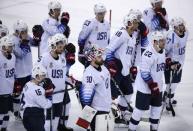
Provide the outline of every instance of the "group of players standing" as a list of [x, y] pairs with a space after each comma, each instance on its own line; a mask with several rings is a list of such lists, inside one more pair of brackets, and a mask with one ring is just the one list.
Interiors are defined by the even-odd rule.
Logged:
[[[74, 130], [66, 126], [69, 115], [70, 103], [70, 99], [66, 84], [76, 88], [82, 108], [88, 106], [98, 111], [90, 123], [90, 127], [92, 131], [107, 131], [107, 129], [111, 129], [108, 122], [103, 122], [107, 124], [98, 124], [108, 119], [106, 119], [111, 111], [111, 104], [117, 101], [116, 106], [121, 114], [113, 113], [117, 117], [112, 122], [119, 123], [124, 123], [129, 125], [129, 131], [135, 131], [145, 111], [150, 109], [150, 117], [149, 119], [151, 131], [157, 131], [162, 112], [163, 102], [163, 97], [165, 97], [166, 109], [169, 111], [173, 110], [171, 103], [177, 105], [177, 101], [173, 99], [178, 84], [181, 80], [182, 70], [184, 62], [186, 45], [188, 34], [184, 20], [179, 17], [172, 18], [169, 23], [166, 9], [162, 7], [163, 0], [150, 0], [152, 7], [145, 10], [142, 14], [139, 10], [131, 9], [124, 18], [123, 22], [123, 26], [110, 37], [110, 24], [104, 18], [107, 11], [103, 4], [98, 4], [94, 5], [95, 18], [85, 21], [78, 38], [78, 44], [79, 48], [78, 55], [78, 60], [86, 67], [83, 74], [82, 83], [68, 75], [69, 69], [75, 62], [75, 47], [72, 43], [68, 43], [68, 38], [70, 34], [70, 28], [68, 24], [70, 17], [69, 12], [64, 12], [60, 15], [62, 6], [58, 1], [53, 1], [48, 4], [49, 12], [49, 17], [44, 21], [42, 25], [35, 25], [33, 28], [33, 39], [28, 34], [28, 26], [24, 21], [18, 20], [14, 25], [14, 33], [8, 36], [8, 30], [6, 26], [1, 23], [0, 28], [1, 37], [0, 46], [0, 80], [1, 84], [0, 91], [0, 127], [1, 131], [5, 131], [9, 120], [9, 111], [13, 111], [16, 118], [21, 115], [25, 129], [29, 131], [49, 131], [64, 130], [69, 131]], [[39, 45], [40, 56], [38, 62], [32, 67], [32, 57], [31, 46]], [[135, 105], [134, 109], [130, 104], [134, 90], [133, 85], [137, 91]], [[164, 83], [163, 76], [165, 75], [166, 88], [164, 91]], [[79, 123], [80, 125], [84, 126], [85, 122]]]

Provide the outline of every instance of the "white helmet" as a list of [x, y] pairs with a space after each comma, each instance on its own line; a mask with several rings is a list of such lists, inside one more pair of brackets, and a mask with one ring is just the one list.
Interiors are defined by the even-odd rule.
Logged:
[[5, 33], [6, 36], [9, 32], [7, 26], [0, 24], [0, 38], [3, 32], [4, 33]]
[[128, 27], [128, 22], [134, 23], [132, 22], [135, 20], [137, 20], [138, 22], [137, 15], [135, 14], [128, 14], [130, 15], [126, 15], [124, 18], [123, 22], [124, 26]]
[[12, 40], [11, 36], [5, 36], [1, 38], [0, 41], [0, 48], [2, 51], [2, 46], [6, 46], [6, 47], [15, 45], [13, 44], [13, 40]]
[[100, 3], [96, 4], [94, 6], [94, 12], [95, 14], [100, 13], [106, 12], [106, 6], [105, 8], [104, 4]]
[[61, 9], [62, 7], [61, 3], [58, 1], [51, 1], [50, 3], [49, 1], [48, 8], [50, 10], [57, 9]]
[[47, 75], [47, 70], [44, 68], [46, 67], [44, 67], [39, 63], [35, 65], [34, 66], [32, 70], [32, 77], [35, 78], [36, 78], [37, 75]]
[[151, 3], [154, 4], [159, 2], [163, 2], [163, 0], [150, 0]]
[[61, 41], [65, 44], [67, 45], [68, 43], [67, 44], [67, 39], [63, 34], [59, 33], [56, 34], [48, 39], [48, 43], [50, 47], [56, 46], [56, 43]]
[[172, 19], [171, 18], [170, 26], [171, 24], [173, 31], [175, 26], [176, 27], [177, 27], [182, 24], [185, 25], [185, 24], [184, 20], [180, 17], [176, 17]]
[[104, 51], [103, 49], [98, 47], [98, 46], [94, 44], [91, 44], [87, 47], [86, 48], [84, 52], [84, 56], [85, 55], [88, 61], [91, 61], [98, 56], [102, 56]]
[[164, 39], [166, 39], [164, 32], [160, 31], [155, 31], [151, 33], [151, 37], [152, 43], [154, 41], [158, 41]]
[[136, 14], [139, 21], [140, 19], [141, 21], [142, 16], [142, 12], [138, 9], [130, 9], [129, 14], [128, 15], [132, 14]]
[[26, 23], [22, 20], [17, 20], [15, 24], [14, 22], [13, 28], [15, 32], [17, 31], [21, 32], [22, 31], [27, 31], [28, 29], [28, 27]]

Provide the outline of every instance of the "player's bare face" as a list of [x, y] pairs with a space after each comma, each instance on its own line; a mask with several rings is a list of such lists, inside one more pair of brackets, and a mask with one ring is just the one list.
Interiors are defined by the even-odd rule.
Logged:
[[161, 49], [164, 49], [165, 47], [166, 40], [164, 39], [162, 39], [158, 41], [159, 45], [160, 50]]
[[99, 65], [99, 66], [103, 65], [103, 61], [104, 62], [101, 54], [99, 57], [98, 55], [95, 59], [95, 64]]
[[99, 20], [101, 23], [103, 21], [105, 16], [106, 12], [100, 12], [102, 13], [98, 13], [96, 14], [97, 20]]
[[24, 31], [21, 31], [19, 35], [20, 39], [21, 39], [24, 40], [22, 39], [27, 39], [28, 35], [28, 31], [26, 30], [22, 30]]
[[43, 81], [46, 77], [46, 73], [45, 75], [38, 75], [36, 78], [36, 79], [39, 83]]
[[138, 29], [139, 23], [138, 25], [138, 20], [134, 20], [132, 24], [132, 30], [134, 31]]
[[53, 11], [54, 13], [53, 14], [55, 18], [58, 18], [60, 16], [61, 10], [62, 9], [57, 8], [59, 9], [54, 9]]
[[186, 29], [184, 25], [185, 24], [181, 24], [177, 27], [176, 27], [175, 31], [176, 30], [175, 32], [179, 35], [183, 35], [185, 33]]
[[13, 46], [4, 46], [4, 50], [3, 48], [4, 52], [6, 52], [7, 54], [11, 54], [13, 50]]
[[64, 50], [64, 46], [65, 46], [64, 42], [60, 41], [61, 42], [57, 42], [56, 47], [56, 53], [58, 54], [62, 54]]

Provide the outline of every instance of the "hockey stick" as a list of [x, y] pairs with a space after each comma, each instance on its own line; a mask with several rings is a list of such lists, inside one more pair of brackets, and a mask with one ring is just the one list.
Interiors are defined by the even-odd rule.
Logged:
[[[123, 97], [126, 102], [128, 106], [127, 105], [128, 110], [132, 108], [129, 103], [128, 103], [126, 98], [125, 97], [123, 93], [114, 79], [115, 78], [111, 78], [112, 82], [113, 82], [120, 93], [122, 97]], [[141, 121], [148, 122], [149, 122], [149, 118], [142, 117], [141, 120]]]
[[[166, 101], [168, 98], [167, 97], [168, 93], [164, 93], [162, 103], [162, 108], [159, 120], [158, 124], [158, 128], [160, 123], [163, 113], [163, 112], [166, 106]], [[171, 92], [171, 85], [174, 78], [174, 74], [173, 72], [170, 76], [169, 90], [170, 94]], [[173, 116], [175, 116], [175, 112], [171, 103], [171, 97], [170, 99], [170, 103], [172, 107], [173, 110], [172, 113]], [[173, 114], [174, 112], [174, 115]]]
[[[177, 73], [175, 70], [173, 73], [172, 71], [170, 75], [170, 79], [169, 92], [169, 96], [171, 96], [171, 86], [173, 79], [175, 73]], [[171, 102], [171, 97], [169, 97], [169, 103], [170, 109], [172, 113], [173, 118], [175, 116], [175, 112], [173, 106]], [[171, 77], [172, 77], [172, 78], [171, 79]]]
[[112, 10], [110, 8], [109, 13], [109, 22], [111, 28], [111, 24], [112, 14]]
[[51, 100], [52, 102], [51, 110], [50, 121], [50, 131], [53, 131], [52, 123], [53, 115], [53, 100]]

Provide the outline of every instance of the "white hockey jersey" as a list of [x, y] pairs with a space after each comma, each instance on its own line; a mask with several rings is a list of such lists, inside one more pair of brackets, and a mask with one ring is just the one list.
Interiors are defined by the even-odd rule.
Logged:
[[85, 69], [85, 70], [83, 74], [83, 79], [82, 84], [83, 82], [83, 86], [80, 90], [80, 98], [83, 103], [83, 104], [88, 105], [99, 111], [105, 111], [109, 112], [111, 108], [111, 101], [112, 103], [111, 95], [110, 78], [110, 74], [106, 67], [105, 66], [101, 66], [101, 71], [99, 71], [91, 65]]
[[139, 71], [136, 78], [135, 85], [138, 91], [139, 91], [146, 94], [151, 94], [151, 91], [148, 86], [146, 82], [152, 80], [158, 83], [158, 88], [159, 86], [160, 91], [163, 91], [163, 78], [165, 67], [165, 51], [161, 54], [157, 52], [156, 51], [153, 46], [149, 46], [144, 52], [142, 55], [142, 59], [139, 67]]
[[79, 45], [82, 44], [85, 48], [89, 43], [91, 44], [95, 44], [99, 46], [99, 47], [104, 49], [108, 44], [110, 37], [110, 24], [106, 21], [102, 22], [104, 23], [99, 22], [95, 17], [94, 19], [88, 20], [85, 21], [83, 25], [82, 29], [79, 35], [78, 41]]
[[49, 51], [48, 46], [48, 39], [49, 37], [54, 35], [58, 33], [63, 33], [62, 31], [58, 29], [58, 27], [60, 23], [60, 22], [55, 19], [54, 19], [51, 17], [48, 18], [44, 21], [43, 22], [42, 26], [44, 30], [44, 33], [42, 35], [40, 45], [40, 55], [42, 55], [44, 53]]
[[188, 32], [186, 30], [184, 37], [182, 37], [182, 38], [177, 35], [174, 31], [170, 31], [167, 36], [166, 52], [166, 57], [168, 57], [172, 59], [172, 61], [178, 61], [181, 65], [182, 67], [184, 64], [185, 57], [186, 45], [188, 36]]
[[0, 53], [0, 95], [8, 94], [12, 94], [13, 93], [14, 81], [15, 67], [15, 63], [16, 59], [14, 54], [12, 54], [12, 58], [11, 59], [7, 59], [2, 53], [1, 51]]
[[34, 83], [30, 81], [26, 83], [22, 92], [21, 103], [21, 108], [24, 109], [28, 107], [34, 107], [46, 109], [51, 107], [52, 105], [51, 101], [45, 97], [45, 89], [44, 91], [43, 87], [39, 86]]
[[130, 67], [132, 66], [133, 58], [135, 51], [136, 45], [135, 47], [136, 41], [136, 36], [134, 32], [132, 36], [132, 37], [127, 33], [126, 29], [122, 27], [122, 28], [113, 35], [110, 41], [110, 43], [106, 48], [106, 59], [107, 61], [112, 58], [114, 57], [120, 60], [122, 64], [123, 67], [121, 72], [123, 76], [127, 76], [130, 72], [129, 71]]
[[[143, 19], [145, 24], [149, 30], [150, 32], [158, 30], [163, 30], [160, 25], [160, 23], [157, 17], [156, 16], [155, 12], [154, 12], [153, 8], [149, 8], [145, 10], [144, 9], [143, 15]], [[168, 23], [168, 17], [166, 13], [165, 19]]]
[[62, 91], [59, 93], [57, 93], [53, 95], [53, 103], [59, 103], [63, 101], [65, 86], [66, 73], [67, 69], [66, 65], [66, 61], [64, 57], [59, 56], [59, 59], [57, 60], [52, 57], [50, 53], [51, 52], [46, 52], [42, 57], [40, 62], [41, 62], [43, 66], [47, 69], [48, 75], [48, 76], [52, 81], [55, 86], [54, 92]]
[[32, 54], [31, 50], [30, 43], [28, 43], [29, 45], [29, 49], [26, 49], [22, 47], [20, 41], [21, 39], [18, 37], [14, 35], [11, 36], [15, 46], [14, 49], [14, 51], [13, 51], [16, 57], [15, 73], [15, 77], [17, 78], [21, 78], [31, 75], [32, 71], [31, 73], [32, 69]]

